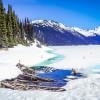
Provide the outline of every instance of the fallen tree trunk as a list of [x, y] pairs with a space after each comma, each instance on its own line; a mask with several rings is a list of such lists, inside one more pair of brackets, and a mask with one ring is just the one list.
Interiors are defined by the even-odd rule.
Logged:
[[15, 90], [48, 90], [57, 92], [64, 91], [65, 91], [65, 89], [60, 87], [54, 87], [49, 85], [51, 84], [55, 84], [53, 82], [57, 83], [56, 82], [58, 81], [48, 78], [44, 78], [39, 76], [34, 72], [36, 71], [23, 65], [19, 63], [18, 65], [17, 63], [17, 67], [24, 73], [20, 75], [15, 78], [11, 79], [7, 79], [0, 82], [0, 87], [3, 88], [9, 88]]
[[33, 80], [41, 81], [46, 82], [54, 82], [54, 80], [49, 78], [44, 78], [37, 76], [32, 76], [26, 75], [26, 77], [31, 78]]
[[55, 87], [44, 86], [32, 85], [25, 84], [17, 83], [13, 84], [15, 83], [11, 84], [6, 82], [1, 82], [1, 87], [4, 88], [9, 88], [15, 90], [48, 90], [56, 92], [67, 91], [63, 88]]
[[30, 68], [19, 63], [16, 65], [23, 73], [23, 76], [31, 80], [36, 80], [45, 81], [49, 81], [54, 82], [54, 80], [52, 79], [46, 78], [42, 78], [36, 75], [36, 71], [31, 68]]
[[31, 75], [23, 74], [24, 75], [20, 75], [16, 78], [21, 79], [23, 79], [32, 81], [36, 81], [49, 82], [54, 82], [55, 80], [47, 78], [43, 78], [35, 75]]
[[22, 64], [18, 63], [16, 66], [18, 68], [22, 71], [23, 74], [35, 74], [35, 70], [26, 66], [25, 66]]
[[67, 91], [63, 88], [55, 87], [43, 86], [31, 85], [29, 85], [29, 87], [39, 89], [43, 89], [41, 90], [45, 89], [43, 90], [49, 90], [57, 92], [63, 91]]
[[6, 88], [14, 89], [15, 87], [8, 83], [2, 82], [1, 83], [1, 87]]

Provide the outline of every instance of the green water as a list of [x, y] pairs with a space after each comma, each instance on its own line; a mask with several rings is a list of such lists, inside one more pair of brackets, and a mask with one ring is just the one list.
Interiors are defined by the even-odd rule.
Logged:
[[56, 53], [54, 52], [56, 51], [50, 50], [46, 51], [46, 52], [54, 55], [54, 57], [52, 57], [46, 60], [35, 65], [36, 66], [45, 66], [55, 63], [64, 59], [64, 55], [63, 55]]

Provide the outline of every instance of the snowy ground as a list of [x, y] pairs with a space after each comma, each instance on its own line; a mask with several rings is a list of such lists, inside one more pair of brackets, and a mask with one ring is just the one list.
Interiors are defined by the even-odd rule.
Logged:
[[67, 90], [68, 91], [62, 92], [58, 92], [42, 91], [19, 91], [7, 89], [0, 89], [0, 100], [100, 100], [100, 78], [96, 78], [95, 76], [95, 78], [79, 79], [80, 80], [70, 81], [67, 86], [65, 86]]
[[50, 47], [53, 48], [55, 51], [56, 49], [56, 52], [61, 54], [65, 56], [65, 59], [61, 61], [54, 64], [52, 65], [55, 66], [58, 68], [79, 68], [77, 69], [81, 68], [85, 68], [89, 67], [87, 68], [91, 67], [90, 68], [95, 66], [100, 65], [100, 46], [98, 45], [92, 46], [94, 45], [89, 45], [87, 46], [62, 46], [58, 47], [60, 46], [54, 47]]
[[[98, 74], [91, 74], [93, 73], [89, 74], [88, 78], [80, 79], [71, 81], [65, 86], [64, 87], [68, 91], [62, 92], [58, 92], [42, 91], [19, 91], [7, 89], [0, 89], [0, 100], [100, 100], [100, 73]], [[0, 51], [0, 78], [1, 80], [3, 75], [4, 77], [2, 78], [8, 78], [15, 74], [15, 76], [21, 72], [15, 68], [15, 64], [18, 62], [19, 58], [23, 64], [28, 65], [30, 66], [40, 62], [49, 58], [55, 56], [44, 52], [49, 49], [45, 47], [42, 48], [44, 49], [40, 49], [33, 45], [34, 46], [28, 47], [24, 47], [20, 45], [19, 46], [9, 50], [10, 51]], [[57, 53], [62, 54], [65, 56], [65, 59], [63, 60], [50, 65], [51, 66], [53, 66], [57, 68], [61, 68], [65, 69], [70, 68], [75, 68], [80, 69], [85, 72], [86, 71], [88, 71], [92, 69], [96, 71], [95, 67], [100, 65], [100, 46], [94, 46], [90, 45], [92, 46], [78, 46], [54, 47], [50, 47], [54, 49], [55, 49]], [[100, 67], [99, 67], [97, 71], [100, 71]], [[11, 75], [9, 74], [12, 73]]]
[[0, 50], [0, 80], [7, 79], [13, 77], [11, 78], [15, 77], [21, 73], [20, 71], [16, 66], [16, 65], [19, 61], [20, 59], [20, 63], [21, 63], [27, 66], [32, 66], [49, 58], [54, 56], [54, 55], [46, 53], [46, 50], [48, 50], [48, 48], [43, 46], [42, 49], [37, 47], [36, 48], [36, 44], [33, 45], [29, 47], [27, 47], [20, 45], [13, 47], [15, 48], [10, 48], [8, 51]]

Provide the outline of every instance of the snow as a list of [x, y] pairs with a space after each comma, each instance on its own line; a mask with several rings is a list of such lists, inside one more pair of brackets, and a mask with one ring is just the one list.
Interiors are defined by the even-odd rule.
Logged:
[[[93, 73], [89, 74], [87, 78], [84, 78], [70, 81], [64, 88], [66, 88], [67, 91], [63, 92], [53, 92], [40, 90], [30, 91], [21, 91], [6, 89], [1, 88], [0, 91], [0, 100], [100, 100], [100, 74], [91, 74]], [[54, 47], [50, 47], [52, 51], [53, 48], [56, 52], [65, 56], [65, 59], [55, 63], [54, 63], [49, 66], [52, 66], [56, 68], [61, 68], [65, 69], [70, 68], [74, 68], [82, 70], [83, 72], [88, 71], [93, 68], [100, 65], [100, 46], [96, 45], [95, 46], [91, 45], [87, 45], [89, 46], [66, 46]], [[21, 73], [16, 71], [18, 71], [15, 66], [19, 59], [20, 59], [23, 64], [28, 65], [32, 65], [38, 63], [54, 56], [45, 52], [47, 50], [51, 50], [47, 47], [45, 47], [43, 46], [41, 50], [41, 48], [37, 48], [36, 45], [33, 45], [29, 47], [21, 46], [23, 45], [19, 45], [7, 51], [0, 51], [0, 77], [8, 78], [15, 74], [15, 76], [17, 72], [17, 74]], [[5, 76], [4, 73], [2, 72], [2, 68], [7, 69], [5, 72]], [[11, 76], [7, 76], [11, 73], [12, 71], [12, 75]], [[42, 59], [41, 60], [41, 55], [44, 58]], [[96, 72], [96, 69], [93, 70]], [[100, 67], [99, 68], [100, 70]]]
[[73, 27], [74, 30], [77, 31], [85, 36], [88, 36], [86, 37], [90, 36], [94, 36], [97, 35], [95, 34], [100, 35], [100, 26], [96, 28], [91, 30], [84, 30], [77, 27]]
[[88, 37], [89, 36], [94, 36], [93, 32], [87, 31], [89, 30], [84, 30], [80, 28], [76, 27], [71, 28], [78, 32], [82, 34], [83, 35]]
[[[43, 26], [43, 27], [48, 26], [52, 27], [56, 30], [58, 30], [62, 32], [64, 32], [61, 30], [63, 30], [60, 26], [61, 24], [55, 21], [51, 20], [35, 20], [30, 23], [35, 24], [39, 24]], [[55, 28], [55, 26], [56, 26], [56, 27]]]
[[44, 21], [42, 20], [35, 20], [31, 22], [33, 23], [31, 24], [36, 23], [42, 23]]
[[16, 46], [13, 48], [8, 49], [10, 50], [5, 51], [1, 50], [0, 53], [0, 80], [12, 78], [17, 76], [21, 73], [17, 67], [16, 69], [16, 65], [19, 61], [19, 59], [21, 63], [27, 66], [32, 66], [49, 58], [53, 56], [54, 56], [54, 55], [46, 53], [46, 51], [49, 49], [46, 47], [42, 46], [42, 49], [37, 47], [36, 48], [36, 44], [33, 45], [29, 47], [27, 47], [20, 45]]
[[100, 46], [98, 45], [92, 46], [94, 45], [88, 45], [86, 46], [82, 45], [84, 46], [64, 46], [50, 47], [55, 50], [56, 50], [56, 52], [65, 56], [65, 59], [59, 62], [57, 62], [51, 65], [52, 66], [56, 67], [57, 68], [66, 68], [64, 69], [70, 68], [74, 68], [78, 69], [83, 68], [89, 68], [97, 66], [95, 65], [100, 65], [100, 52], [99, 54], [100, 50]]
[[87, 79], [82, 79], [70, 81], [66, 87], [67, 91], [63, 92], [57, 92], [43, 91], [39, 90], [41, 91], [37, 90], [39, 91], [19, 91], [7, 89], [0, 89], [0, 100], [100, 100], [100, 78], [85, 78]]
[[89, 30], [90, 33], [94, 33], [95, 35], [95, 33], [99, 35], [100, 35], [100, 26], [98, 27], [93, 30]]

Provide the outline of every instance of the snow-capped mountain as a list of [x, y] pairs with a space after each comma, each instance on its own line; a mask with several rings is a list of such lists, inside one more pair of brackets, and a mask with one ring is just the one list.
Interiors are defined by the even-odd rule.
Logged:
[[89, 36], [93, 36], [100, 35], [100, 26], [98, 27], [93, 30], [84, 30], [77, 27], [73, 27], [74, 30], [82, 34], [83, 34], [83, 35], [88, 37]]
[[100, 27], [96, 28], [93, 30], [84, 30], [77, 27], [69, 27], [64, 25], [64, 24], [56, 22], [57, 21], [49, 20], [36, 20], [31, 22], [33, 25], [34, 36], [41, 42], [48, 45], [73, 45], [88, 44], [100, 44]]
[[98, 27], [93, 30], [89, 30], [89, 32], [95, 34], [100, 35], [100, 26]]

